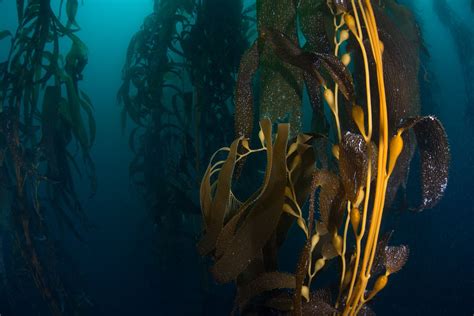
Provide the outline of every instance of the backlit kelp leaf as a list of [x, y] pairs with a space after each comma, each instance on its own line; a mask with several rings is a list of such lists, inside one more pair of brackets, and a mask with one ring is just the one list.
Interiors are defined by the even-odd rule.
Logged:
[[[303, 74], [300, 69], [284, 62], [280, 58], [276, 56], [274, 51], [263, 40], [259, 42], [260, 64], [260, 117], [269, 117], [273, 122], [280, 121], [286, 121], [290, 122], [292, 134], [296, 135], [301, 127], [301, 110], [303, 87]], [[257, 19], [258, 23], [259, 39], [264, 39], [265, 29], [273, 29], [288, 35], [295, 43], [297, 40], [296, 2], [293, 0], [282, 0], [278, 1], [268, 0], [259, 0], [257, 3]]]
[[421, 174], [422, 196], [422, 202], [415, 210], [420, 211], [424, 209], [434, 207], [442, 197], [447, 187], [449, 170], [450, 156], [448, 139], [444, 128], [439, 120], [433, 116], [427, 116], [425, 117], [417, 117], [407, 120], [403, 125], [402, 129], [413, 129], [416, 139], [421, 158]]
[[326, 5], [326, 1], [301, 0], [298, 8], [301, 30], [307, 41], [307, 42], [304, 48], [310, 51], [315, 51], [323, 53], [330, 53], [330, 45], [326, 31], [324, 18], [325, 20], [324, 12]]
[[409, 247], [405, 245], [402, 245], [397, 247], [393, 246], [386, 246], [384, 250], [384, 262], [386, 270], [390, 273], [395, 273], [401, 270], [406, 263], [408, 259], [409, 255]]
[[282, 211], [284, 200], [284, 194], [287, 181], [286, 176], [286, 152], [289, 130], [289, 124], [279, 124], [278, 130], [273, 149], [273, 160], [268, 184], [265, 190], [255, 204], [237, 231], [232, 241], [221, 257], [212, 268], [212, 272], [216, 280], [223, 283], [235, 280], [238, 276], [258, 254], [263, 248], [274, 232], [279, 222]]
[[356, 202], [357, 196], [359, 189], [365, 187], [367, 178], [368, 162], [368, 148], [367, 143], [361, 135], [348, 132], [344, 135], [339, 147], [339, 168], [342, 182], [348, 199], [354, 203]]
[[235, 94], [235, 129], [237, 136], [250, 137], [253, 128], [254, 106], [254, 98], [252, 84], [252, 80], [259, 64], [258, 47], [257, 43], [254, 43], [247, 51], [241, 59], [237, 80], [237, 84]]
[[[207, 254], [215, 248], [218, 236], [223, 226], [226, 213], [231, 192], [231, 186], [235, 164], [237, 153], [237, 149], [241, 139], [239, 138], [232, 143], [228, 156], [220, 170], [217, 182], [216, 192], [209, 207], [209, 210], [203, 209], [205, 220], [207, 218], [206, 233], [199, 243], [198, 248], [202, 255]], [[201, 194], [208, 194], [210, 190], [204, 188], [205, 192]], [[205, 176], [205, 181], [204, 185], [208, 185], [208, 180]], [[210, 174], [206, 177], [209, 178]]]
[[294, 275], [285, 273], [277, 272], [268, 272], [260, 275], [255, 279], [247, 284], [239, 288], [236, 299], [236, 305], [238, 305], [240, 311], [242, 311], [249, 301], [253, 299], [266, 292], [279, 289], [295, 289], [295, 279]]

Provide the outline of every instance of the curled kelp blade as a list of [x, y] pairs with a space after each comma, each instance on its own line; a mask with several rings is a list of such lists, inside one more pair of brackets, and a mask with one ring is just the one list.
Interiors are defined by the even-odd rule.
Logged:
[[216, 247], [215, 257], [220, 258], [224, 252], [231, 243], [234, 236], [239, 225], [245, 217], [251, 208], [266, 190], [270, 180], [271, 169], [273, 162], [273, 154], [272, 131], [271, 122], [267, 119], [263, 119], [260, 123], [260, 125], [263, 137], [263, 141], [266, 148], [266, 154], [267, 154], [265, 175], [262, 186], [248, 199], [243, 204], [238, 210], [233, 217], [229, 219], [229, 220], [222, 229], [219, 235]]
[[216, 281], [224, 283], [234, 280], [246, 269], [249, 264], [262, 250], [277, 228], [282, 213], [287, 179], [286, 152], [289, 130], [289, 124], [279, 124], [275, 142], [273, 148], [273, 159], [269, 182], [265, 190], [252, 207], [251, 211], [243, 221], [228, 246], [212, 268], [212, 272]]
[[274, 290], [283, 289], [295, 289], [295, 279], [294, 275], [285, 273], [277, 272], [270, 272], [261, 274], [255, 279], [247, 284], [239, 288], [238, 291], [235, 303], [238, 307], [241, 312], [245, 307], [252, 299], [257, 297], [261, 295], [266, 292]]
[[339, 85], [339, 89], [346, 99], [350, 100], [354, 100], [355, 96], [355, 91], [352, 77], [346, 66], [334, 55], [322, 53], [312, 53], [303, 51], [294, 41], [281, 32], [269, 28], [263, 30], [264, 39], [272, 47], [279, 58], [285, 62], [300, 68], [315, 78], [321, 85], [325, 82], [320, 73], [321, 67], [325, 69], [334, 81]]
[[447, 187], [449, 170], [450, 156], [448, 139], [444, 128], [440, 121], [435, 116], [426, 116], [424, 117], [417, 117], [407, 120], [402, 127], [404, 130], [411, 129], [414, 131], [421, 157], [421, 174], [422, 196], [422, 202], [415, 210], [420, 211], [425, 209], [434, 207], [442, 197]]
[[225, 160], [219, 173], [215, 195], [210, 200], [209, 197], [212, 190], [209, 179], [211, 175], [208, 167], [208, 169], [201, 185], [202, 213], [207, 223], [206, 228], [206, 233], [199, 243], [198, 248], [201, 254], [207, 254], [213, 250], [217, 241], [218, 236], [224, 224], [224, 219], [228, 208], [231, 195], [231, 191], [232, 177], [237, 156], [237, 151], [241, 138], [237, 138], [231, 145], [227, 159]]

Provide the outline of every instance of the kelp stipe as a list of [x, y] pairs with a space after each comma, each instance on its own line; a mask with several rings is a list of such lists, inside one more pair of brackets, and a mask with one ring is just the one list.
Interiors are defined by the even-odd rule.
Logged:
[[[373, 2], [366, 0], [286, 3], [282, 2], [273, 9], [274, 20], [264, 15], [267, 4], [262, 0], [257, 3], [260, 18], [258, 42], [244, 56], [241, 67], [248, 71], [238, 79], [236, 95], [243, 95], [236, 104], [236, 120], [247, 120], [236, 124], [238, 137], [230, 147], [224, 147], [213, 156], [201, 184], [201, 206], [205, 233], [197, 247], [202, 255], [210, 255], [216, 260], [211, 270], [217, 282], [236, 282], [237, 294], [234, 310], [242, 314], [263, 313], [270, 310], [297, 315], [349, 315], [374, 314], [367, 303], [386, 287], [390, 276], [402, 269], [409, 257], [409, 246], [388, 246], [391, 234], [381, 235], [382, 220], [398, 189], [404, 186], [416, 143], [421, 154], [422, 199], [420, 203], [411, 209], [418, 211], [435, 206], [446, 190], [450, 157], [447, 136], [439, 120], [431, 116], [419, 117], [418, 53], [420, 44], [412, 14], [394, 1]], [[254, 149], [249, 146], [249, 116], [241, 115], [253, 109], [253, 98], [249, 83], [253, 74], [262, 64], [262, 54], [268, 54], [282, 66], [288, 76], [279, 75], [284, 85], [274, 82], [275, 93], [285, 91], [287, 85], [297, 88], [298, 77], [305, 78], [311, 100], [315, 100], [314, 113], [321, 114], [322, 99], [329, 109], [334, 123], [323, 135], [300, 134], [289, 142], [290, 128], [287, 123], [278, 124], [278, 131], [273, 135], [270, 121], [265, 116], [281, 118], [265, 109], [260, 112], [260, 146]], [[241, 201], [232, 189], [235, 179], [235, 165], [247, 156], [262, 151], [266, 152], [267, 160], [264, 180], [261, 187], [247, 200]], [[289, 229], [295, 222], [306, 238], [293, 274], [278, 271], [278, 253], [287, 236]], [[315, 288], [313, 280], [326, 271], [322, 268], [335, 258], [340, 264], [338, 290], [333, 292]], [[301, 30], [318, 29], [318, 44], [331, 43], [335, 45], [318, 49], [310, 44], [300, 49], [291, 21], [299, 16], [303, 17]], [[331, 139], [335, 139], [330, 153], [324, 149]], [[290, 27], [288, 36], [278, 22]], [[222, 153], [228, 153], [223, 160], [216, 160]], [[267, 102], [278, 100], [272, 94]], [[279, 15], [285, 6], [288, 14]], [[303, 206], [309, 201], [308, 210]]]
[[[91, 181], [92, 192], [95, 186], [94, 166], [89, 154], [95, 135], [95, 125], [91, 100], [79, 87], [79, 82], [82, 78], [82, 72], [87, 63], [87, 47], [74, 33], [79, 30], [75, 19], [78, 1], [69, 0], [64, 8], [60, 6], [58, 12], [65, 11], [68, 22], [62, 22], [49, 1], [16, 1], [19, 24], [16, 33], [1, 32], [0, 38], [11, 38], [11, 48], [7, 60], [0, 64], [0, 148], [2, 158], [0, 162], [0, 180], [3, 187], [9, 188], [6, 194], [10, 196], [11, 228], [19, 253], [26, 263], [27, 276], [17, 281], [34, 282], [51, 315], [73, 314], [80, 310], [72, 298], [74, 289], [69, 289], [55, 268], [58, 259], [54, 248], [51, 224], [55, 218], [61, 231], [65, 229], [81, 238], [79, 230], [87, 226], [76, 227], [73, 223], [77, 218], [82, 225], [88, 224], [77, 195], [73, 178], [74, 171], [79, 172], [76, 159], [68, 147], [74, 142], [79, 145], [86, 171]], [[66, 56], [60, 55], [60, 43], [64, 39], [72, 45]]]

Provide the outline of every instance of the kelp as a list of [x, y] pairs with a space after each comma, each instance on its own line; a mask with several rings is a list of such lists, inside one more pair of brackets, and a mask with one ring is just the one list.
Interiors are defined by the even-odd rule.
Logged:
[[[213, 155], [201, 183], [200, 199], [204, 233], [198, 247], [199, 253], [212, 257], [214, 261], [211, 270], [215, 280], [222, 283], [235, 282], [237, 289], [234, 311], [243, 314], [273, 313], [299, 315], [375, 315], [367, 304], [387, 285], [389, 276], [401, 270], [408, 260], [409, 250], [407, 245], [389, 246], [390, 233], [382, 237], [381, 223], [400, 186], [405, 185], [415, 148], [419, 148], [421, 159], [421, 184], [422, 200], [414, 211], [435, 207], [446, 190], [450, 160], [447, 136], [439, 120], [431, 116], [421, 117], [419, 95], [419, 54], [422, 41], [412, 13], [394, 1], [321, 1], [279, 2], [272, 7], [263, 0], [257, 4], [259, 38], [241, 60], [236, 92], [236, 138], [230, 147], [223, 147]], [[319, 115], [320, 126], [313, 126], [318, 134], [299, 134], [292, 139], [291, 134], [300, 129], [281, 122], [295, 118], [282, 118], [282, 113], [290, 113], [300, 89], [301, 78], [305, 80], [314, 116]], [[247, 198], [241, 201], [237, 192], [238, 176], [235, 166], [247, 157], [263, 151], [267, 156], [262, 184]], [[305, 234], [293, 272], [279, 270], [281, 247], [292, 233]], [[339, 286], [335, 300], [328, 292], [316, 288], [313, 281], [334, 258], [340, 262]], [[260, 115], [259, 147], [252, 148], [252, 110]], [[330, 120], [324, 113], [323, 105], [328, 105], [334, 120], [334, 125], [323, 127]], [[306, 39], [306, 45], [301, 47], [295, 35], [301, 30]], [[260, 95], [260, 109], [255, 108], [253, 95]], [[277, 131], [273, 132], [269, 118], [277, 122]], [[253, 84], [255, 73], [260, 73], [261, 81]], [[272, 82], [274, 91], [269, 94], [267, 82]], [[288, 97], [282, 106], [279, 93]]]
[[447, 187], [449, 170], [450, 157], [448, 140], [444, 128], [439, 120], [431, 115], [426, 117], [419, 117], [413, 118], [404, 123], [402, 129], [413, 129], [416, 139], [421, 158], [421, 173], [422, 195], [422, 201], [419, 206], [415, 209], [419, 211], [428, 208], [433, 208], [439, 201], [442, 197]]
[[[0, 68], [0, 147], [5, 156], [0, 167], [2, 185], [10, 187], [12, 227], [19, 251], [25, 262], [31, 278], [52, 315], [70, 314], [76, 311], [77, 303], [66, 298], [69, 291], [54, 266], [58, 259], [51, 242], [51, 216], [47, 210], [56, 215], [57, 223], [80, 238], [80, 229], [72, 221], [78, 218], [83, 225], [87, 222], [74, 186], [74, 170], [80, 173], [75, 156], [70, 151], [71, 143], [79, 143], [86, 173], [91, 180], [92, 192], [95, 188], [94, 166], [88, 153], [94, 140], [95, 126], [91, 101], [78, 85], [87, 62], [87, 47], [74, 33], [78, 30], [71, 27], [76, 25], [77, 1], [68, 1], [66, 10], [68, 21], [66, 26], [55, 13], [49, 1], [37, 0], [28, 2], [16, 1], [19, 23], [16, 33], [2, 32], [2, 38], [11, 37], [11, 48], [7, 59]], [[71, 47], [65, 58], [60, 53], [60, 41], [69, 40]], [[43, 236], [38, 242], [35, 236]]]
[[[461, 69], [463, 77], [464, 87], [464, 95], [466, 96], [465, 105], [465, 117], [468, 124], [472, 126], [474, 119], [474, 58], [470, 52], [474, 50], [474, 44], [472, 40], [474, 33], [468, 24], [464, 23], [461, 18], [456, 14], [447, 1], [443, 0], [434, 0], [433, 5], [434, 10], [443, 25], [447, 28], [455, 43], [459, 61], [462, 65]], [[474, 7], [472, 3], [470, 7]]]
[[237, 81], [237, 85], [235, 95], [235, 128], [237, 136], [250, 137], [252, 132], [253, 126], [254, 105], [253, 82], [253, 78], [258, 68], [259, 63], [258, 46], [255, 42], [244, 54], [240, 63]]
[[265, 37], [265, 29], [273, 29], [285, 34], [293, 41], [297, 41], [297, 27], [296, 23], [297, 5], [295, 1], [291, 0], [284, 0], [276, 2], [268, 0], [257, 0], [257, 21], [259, 37], [258, 43], [260, 54], [260, 68], [261, 73], [258, 85], [260, 89], [259, 108], [262, 117], [267, 117], [274, 121], [287, 119], [291, 124], [294, 135], [300, 130], [301, 107], [303, 87], [303, 72], [299, 69], [291, 65], [286, 64], [278, 58], [269, 46], [260, 40]]
[[[122, 83], [117, 97], [122, 106], [122, 122], [124, 127], [128, 120], [132, 121], [133, 128], [129, 135], [129, 145], [135, 155], [129, 166], [130, 178], [142, 193], [157, 229], [155, 236], [158, 245], [156, 250], [173, 249], [162, 244], [172, 235], [181, 237], [185, 230], [191, 244], [198, 228], [189, 225], [199, 213], [196, 192], [208, 157], [216, 144], [225, 144], [234, 136], [228, 127], [233, 121], [232, 102], [248, 102], [248, 96], [233, 94], [240, 60], [248, 46], [247, 37], [250, 23], [247, 15], [252, 9], [244, 8], [242, 1], [221, 2], [215, 0], [197, 1], [193, 0], [173, 1], [155, 1], [154, 12], [146, 17], [141, 28], [130, 41], [122, 74]], [[161, 269], [171, 268], [172, 264]], [[169, 254], [159, 254], [164, 257]]]
[[325, 69], [332, 79], [338, 83], [341, 91], [345, 98], [352, 101], [354, 98], [354, 86], [352, 77], [346, 67], [338, 58], [333, 55], [329, 54], [313, 52], [314, 53], [305, 52], [301, 49], [284, 34], [270, 29], [263, 29], [263, 40], [267, 39], [276, 54], [282, 61], [302, 69], [319, 82], [320, 85], [325, 85], [326, 80], [322, 76], [320, 73], [320, 69]]
[[[275, 267], [277, 250], [281, 245], [291, 224], [295, 219], [301, 223], [302, 215], [296, 208], [309, 192], [314, 161], [314, 156], [309, 145], [313, 137], [309, 135], [302, 136], [290, 142], [288, 147], [289, 124], [280, 124], [274, 140], [272, 138], [271, 125], [269, 120], [262, 120], [261, 125], [261, 148], [250, 149], [246, 140], [241, 138], [237, 139], [230, 148], [222, 148], [229, 153], [224, 160], [210, 163], [201, 185], [201, 195], [202, 209], [206, 232], [198, 247], [202, 254], [212, 253], [216, 261], [212, 269], [213, 276], [220, 282], [228, 282], [237, 279], [239, 290], [238, 304], [240, 311], [244, 309], [245, 303], [265, 292], [280, 288], [294, 288], [294, 275], [276, 274], [271, 269]], [[239, 159], [265, 150], [267, 157], [265, 176], [261, 187], [245, 201], [237, 203], [228, 203], [229, 199], [240, 200], [232, 191], [231, 185], [235, 180], [233, 167]], [[254, 280], [267, 280], [256, 287], [249, 281]], [[269, 276], [282, 275], [272, 280], [268, 280]], [[224, 209], [215, 209], [219, 205], [225, 205]], [[257, 269], [253, 263], [262, 262]], [[238, 146], [244, 153], [239, 154]]]

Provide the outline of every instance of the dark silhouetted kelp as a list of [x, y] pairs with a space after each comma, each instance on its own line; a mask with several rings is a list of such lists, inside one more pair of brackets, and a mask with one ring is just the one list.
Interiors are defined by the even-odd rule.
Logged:
[[[448, 30], [453, 39], [456, 46], [456, 51], [458, 55], [464, 80], [466, 100], [465, 107], [466, 105], [465, 116], [468, 122], [472, 126], [474, 126], [474, 57], [471, 53], [474, 49], [474, 32], [470, 29], [470, 25], [465, 24], [456, 14], [446, 0], [433, 0], [433, 6], [434, 10], [442, 23]], [[471, 6], [474, 6], [474, 2]]]
[[[177, 241], [186, 236], [188, 245], [194, 242], [200, 228], [190, 224], [199, 214], [198, 198], [196, 194], [207, 159], [217, 144], [225, 145], [234, 136], [228, 127], [233, 121], [232, 103], [240, 59], [248, 45], [247, 38], [249, 27], [248, 9], [244, 9], [242, 1], [225, 1], [211, 0], [201, 1], [189, 0], [181, 1], [155, 1], [154, 12], [146, 18], [141, 28], [130, 41], [123, 73], [123, 83], [118, 94], [119, 101], [123, 104], [123, 122], [130, 118], [135, 125], [130, 135], [130, 146], [136, 155], [130, 165], [130, 175], [133, 181], [143, 189], [146, 202], [157, 228], [157, 249], [163, 258], [171, 258], [176, 249], [168, 244], [171, 236]], [[175, 268], [175, 263], [163, 264], [162, 269]]]
[[[419, 97], [419, 52], [422, 41], [411, 11], [394, 1], [288, 1], [258, 0], [257, 5], [258, 39], [242, 58], [236, 90], [236, 127], [237, 137], [230, 147], [223, 147], [213, 155], [201, 183], [200, 198], [205, 232], [198, 246], [199, 252], [215, 259], [211, 271], [216, 281], [223, 283], [234, 282], [237, 288], [234, 311], [242, 315], [284, 314], [303, 315], [374, 315], [368, 304], [387, 284], [389, 276], [401, 270], [408, 259], [410, 249], [406, 246], [388, 246], [390, 234], [381, 237], [381, 225], [384, 213], [394, 199], [397, 189], [405, 184], [416, 143], [421, 155], [421, 181], [422, 201], [414, 210], [434, 207], [446, 190], [450, 157], [447, 136], [439, 120], [431, 116], [421, 117]], [[243, 160], [263, 151], [267, 156], [263, 181], [250, 196], [243, 199], [234, 189], [240, 178], [235, 167]], [[324, 115], [322, 108], [326, 103], [332, 115], [332, 125], [324, 127], [312, 126], [318, 134], [300, 134], [299, 108], [305, 80], [314, 115]], [[280, 251], [294, 223], [305, 236], [293, 274], [279, 269]], [[323, 269], [334, 257], [340, 260], [339, 285], [337, 291], [316, 288], [312, 281], [319, 274], [327, 272]], [[255, 93], [259, 93], [260, 119], [259, 145], [251, 143]], [[301, 30], [308, 42], [302, 48], [296, 35]], [[260, 83], [252, 86], [252, 79], [260, 70]], [[334, 145], [328, 154], [326, 145], [332, 141]], [[270, 120], [278, 121], [275, 133]], [[317, 120], [322, 124], [330, 118]]]
[[[75, 34], [79, 29], [75, 20], [78, 0], [67, 0], [64, 10], [67, 16], [66, 24], [60, 21], [48, 0], [16, 1], [19, 24], [15, 35], [5, 31], [1, 32], [0, 38], [11, 38], [11, 47], [8, 59], [0, 64], [0, 149], [2, 153], [0, 161], [0, 184], [10, 198], [12, 230], [19, 253], [25, 261], [28, 275], [23, 279], [33, 281], [50, 310], [51, 315], [70, 315], [79, 311], [72, 292], [76, 289], [68, 289], [56, 268], [57, 257], [51, 231], [55, 216], [60, 229], [66, 229], [80, 238], [80, 228], [73, 222], [78, 219], [84, 225], [86, 220], [74, 186], [73, 175], [75, 171], [80, 172], [76, 159], [70, 151], [69, 144], [79, 143], [85, 168], [94, 189], [95, 185], [94, 166], [88, 154], [94, 140], [95, 126], [91, 101], [87, 95], [79, 89], [79, 82], [82, 78], [82, 72], [87, 63], [87, 47]], [[62, 41], [68, 41], [72, 46], [65, 57], [60, 54]], [[64, 11], [61, 6], [57, 12]]]

